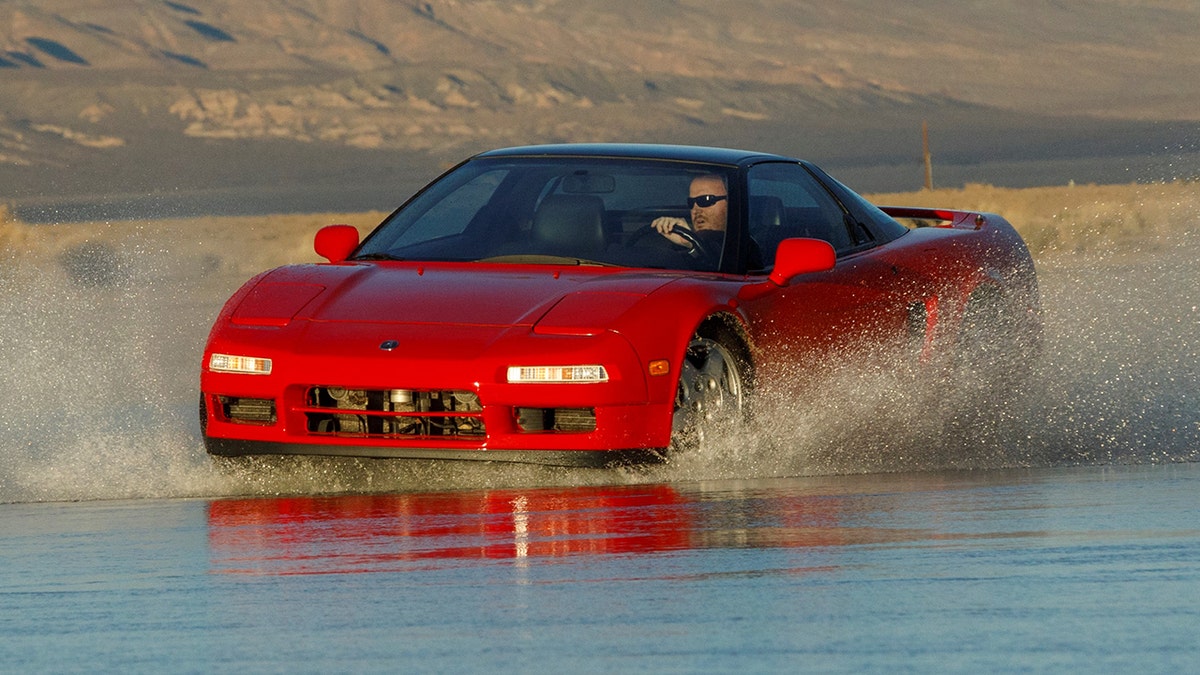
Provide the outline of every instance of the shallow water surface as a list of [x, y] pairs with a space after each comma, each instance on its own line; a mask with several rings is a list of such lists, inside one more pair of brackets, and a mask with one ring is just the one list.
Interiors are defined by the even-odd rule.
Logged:
[[1138, 468], [1073, 468], [710, 481], [611, 486], [526, 488], [418, 493], [0, 505], [6, 564], [0, 572], [0, 663], [20, 671], [112, 670], [431, 671], [494, 670], [678, 671], [791, 670], [1098, 670], [1181, 671], [1200, 664], [1195, 628], [1200, 612], [1200, 465], [1185, 464]]
[[80, 284], [62, 263], [10, 257], [0, 265], [0, 354], [7, 378], [0, 416], [0, 670], [19, 672], [122, 671], [784, 671], [981, 670], [1174, 672], [1200, 670], [1200, 495], [1200, 242], [1194, 229], [1137, 250], [1061, 253], [1037, 261], [1046, 319], [1046, 350], [1023, 387], [972, 412], [943, 381], [931, 377], [910, 388], [888, 365], [834, 371], [815, 402], [759, 393], [754, 428], [715, 443], [711, 454], [675, 457], [663, 466], [591, 471], [487, 463], [342, 461], [317, 458], [256, 459], [222, 472], [204, 455], [196, 415], [196, 375], [207, 326], [229, 292], [147, 239], [128, 255], [127, 277], [108, 284]]

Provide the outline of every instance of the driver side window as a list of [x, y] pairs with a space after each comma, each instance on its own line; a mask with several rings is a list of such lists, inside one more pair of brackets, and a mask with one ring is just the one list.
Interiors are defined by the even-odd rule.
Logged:
[[749, 200], [749, 232], [761, 251], [765, 269], [772, 266], [778, 243], [787, 238], [808, 237], [826, 240], [839, 252], [851, 247], [852, 241], [845, 223], [845, 212], [824, 187], [802, 166], [789, 163], [768, 163], [752, 167], [748, 174]]

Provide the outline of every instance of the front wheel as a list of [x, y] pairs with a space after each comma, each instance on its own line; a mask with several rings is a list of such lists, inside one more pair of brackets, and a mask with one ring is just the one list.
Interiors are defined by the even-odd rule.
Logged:
[[672, 438], [674, 449], [688, 451], [704, 447], [723, 432], [727, 432], [741, 422], [745, 409], [745, 374], [735, 353], [719, 341], [697, 334], [689, 343], [683, 360], [676, 397], [672, 428]]

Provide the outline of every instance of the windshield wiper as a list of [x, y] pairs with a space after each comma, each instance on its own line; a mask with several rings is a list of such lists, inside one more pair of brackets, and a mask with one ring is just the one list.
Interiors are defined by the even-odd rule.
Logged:
[[394, 261], [402, 261], [404, 258], [387, 253], [381, 252], [369, 253], [349, 258], [349, 260], [360, 261], [375, 261], [379, 260]]

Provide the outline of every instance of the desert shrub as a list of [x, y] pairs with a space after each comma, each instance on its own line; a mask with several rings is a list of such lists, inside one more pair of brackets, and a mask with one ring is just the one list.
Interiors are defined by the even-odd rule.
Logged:
[[26, 225], [17, 219], [8, 205], [0, 203], [0, 251], [17, 249], [23, 245], [27, 238]]
[[116, 248], [106, 243], [89, 241], [69, 248], [60, 254], [59, 261], [63, 268], [71, 279], [81, 285], [91, 287], [110, 287], [127, 280], [129, 273], [127, 266]]
[[1019, 229], [1031, 253], [1035, 256], [1058, 248], [1061, 244], [1061, 233], [1059, 229], [1047, 223], [1037, 223]]

